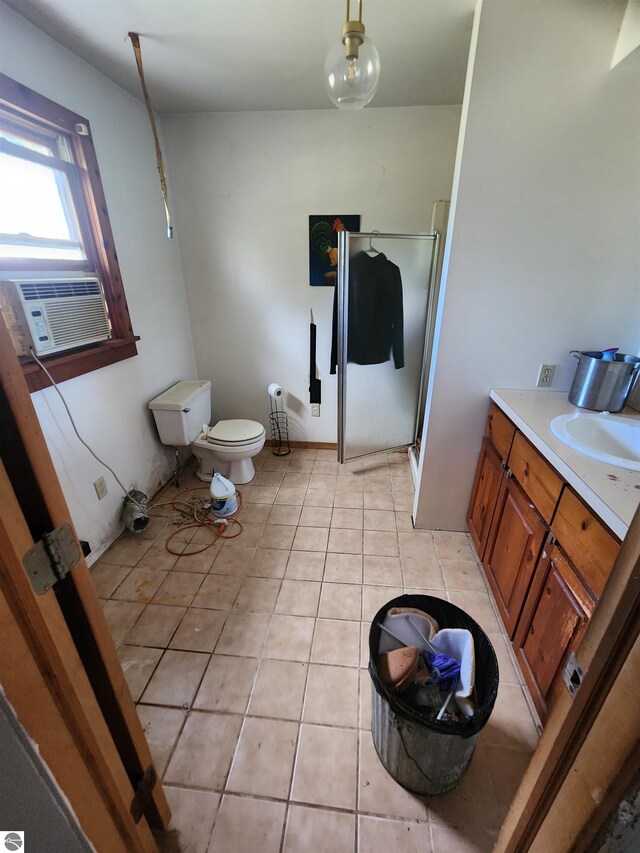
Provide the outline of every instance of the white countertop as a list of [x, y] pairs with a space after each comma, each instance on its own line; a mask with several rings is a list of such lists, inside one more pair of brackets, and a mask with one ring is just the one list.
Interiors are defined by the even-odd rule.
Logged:
[[[552, 419], [559, 415], [587, 411], [569, 404], [566, 392], [522, 390], [491, 389], [490, 396], [519, 429], [612, 531], [623, 540], [640, 501], [640, 472], [636, 472], [593, 459], [571, 448], [553, 435], [549, 426]], [[640, 414], [631, 409], [625, 409], [622, 414], [640, 419]]]

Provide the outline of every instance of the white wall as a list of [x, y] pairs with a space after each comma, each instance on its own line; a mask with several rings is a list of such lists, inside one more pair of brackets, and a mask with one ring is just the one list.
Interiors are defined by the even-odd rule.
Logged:
[[[116, 471], [127, 487], [132, 485], [151, 493], [169, 476], [173, 462], [169, 449], [159, 444], [146, 402], [177, 379], [195, 373], [195, 367], [177, 241], [168, 241], [152, 139], [144, 106], [97, 71], [40, 32], [0, 3], [0, 69], [7, 75], [87, 118], [90, 122], [134, 331], [140, 337], [138, 356], [61, 384], [82, 435]], [[89, 541], [95, 556], [116, 538], [121, 528], [118, 517], [123, 497], [113, 479], [76, 440], [56, 393], [51, 389], [32, 395], [79, 537]], [[91, 483], [104, 473], [110, 494], [99, 503]]]
[[[308, 286], [308, 215], [313, 214], [361, 214], [361, 228], [395, 232], [428, 232], [433, 201], [450, 195], [460, 107], [450, 107], [375, 109], [346, 114], [336, 110], [163, 116], [162, 121], [193, 333], [199, 378], [213, 380], [213, 417], [247, 417], [268, 423], [267, 385], [275, 380], [286, 389], [292, 439], [336, 442], [336, 380], [328, 374], [333, 288]], [[318, 327], [318, 374], [323, 383], [321, 417], [311, 419], [308, 390], [308, 328], [311, 308]]]
[[540, 362], [560, 364], [553, 387], [568, 390], [575, 367], [569, 349], [599, 349], [614, 345], [634, 354], [640, 345], [639, 231], [640, 219], [640, 58], [637, 51], [613, 70], [609, 69], [625, 5], [621, 2], [483, 0], [471, 86], [467, 87], [463, 108], [464, 140], [457, 162], [445, 267], [446, 285], [417, 519], [420, 526], [462, 530], [491, 387], [534, 388]]

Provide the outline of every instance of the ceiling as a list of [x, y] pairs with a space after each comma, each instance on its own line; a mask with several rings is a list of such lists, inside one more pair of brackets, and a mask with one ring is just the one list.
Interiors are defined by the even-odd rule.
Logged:
[[[328, 48], [339, 39], [345, 16], [345, 0], [4, 0], [15, 10], [140, 99], [141, 93], [128, 31], [139, 32], [146, 77], [154, 105], [159, 112], [186, 112], [333, 108], [324, 90], [323, 65]], [[455, 104], [462, 98], [475, 0], [363, 0], [363, 21], [380, 54], [382, 69], [380, 85], [372, 106], [379, 107]], [[357, 0], [352, 0], [352, 18], [357, 17]]]

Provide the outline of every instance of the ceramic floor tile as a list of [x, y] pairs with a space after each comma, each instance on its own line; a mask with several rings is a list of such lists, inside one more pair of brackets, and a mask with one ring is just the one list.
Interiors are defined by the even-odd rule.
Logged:
[[289, 558], [285, 573], [285, 579], [312, 580], [320, 581], [323, 577], [325, 560], [325, 552], [299, 551], [292, 551]]
[[292, 548], [293, 551], [324, 552], [327, 550], [327, 544], [329, 529], [318, 527], [298, 527], [295, 536]]
[[324, 727], [303, 724], [300, 728], [300, 733], [291, 796], [291, 801], [354, 810], [356, 802], [357, 732], [354, 730]]
[[309, 488], [306, 493], [304, 499], [304, 506], [329, 507], [333, 507], [334, 491], [331, 489], [313, 489]]
[[264, 525], [260, 523], [247, 522], [243, 524], [243, 529], [239, 536], [224, 539], [224, 549], [243, 547], [255, 547], [258, 543], [264, 529]]
[[290, 487], [281, 487], [278, 492], [275, 502], [277, 504], [283, 504], [297, 506], [302, 506], [304, 502], [307, 490], [306, 487], [298, 487], [294, 488]]
[[337, 475], [340, 466], [338, 462], [334, 460], [330, 460], [316, 459], [313, 468], [313, 473], [323, 475]]
[[414, 557], [401, 557], [401, 561], [404, 585], [408, 587], [425, 588], [434, 588], [445, 589], [445, 580], [438, 559], [434, 556], [424, 558]]
[[294, 456], [291, 460], [288, 468], [288, 472], [295, 473], [295, 472], [306, 473], [311, 473], [313, 468], [314, 460], [309, 458], [300, 457], [298, 458]]
[[243, 581], [242, 577], [218, 574], [210, 574], [205, 577], [193, 599], [192, 603], [194, 607], [222, 610], [230, 610], [232, 607]]
[[210, 791], [201, 791], [184, 788], [163, 787], [172, 813], [170, 829], [178, 832], [180, 853], [207, 853], [211, 831], [220, 800], [220, 795]]
[[395, 513], [390, 511], [369, 509], [364, 511], [364, 528], [368, 530], [386, 531], [395, 532], [397, 528], [396, 523]]
[[257, 503], [266, 504], [270, 505], [274, 503], [278, 491], [278, 487], [256, 486], [252, 486], [250, 493], [250, 503]]
[[475, 558], [466, 533], [458, 532], [434, 531], [433, 537], [438, 555], [440, 559], [448, 559], [474, 561]]
[[392, 496], [383, 492], [370, 492], [368, 491], [364, 493], [363, 502], [364, 510], [378, 510], [393, 511], [394, 508]]
[[307, 850], [311, 853], [354, 853], [356, 815], [324, 809], [314, 809], [304, 806], [292, 805], [289, 809], [285, 834], [283, 853], [302, 853]]
[[286, 488], [307, 488], [310, 480], [310, 472], [287, 472], [281, 485]]
[[[201, 552], [178, 557], [173, 567], [173, 571], [204, 574], [208, 573], [214, 561], [221, 549], [212, 546]], [[210, 541], [212, 537], [207, 530], [208, 537], [201, 543], [190, 541], [188, 550], [195, 550]]]
[[393, 495], [393, 507], [396, 512], [411, 512], [413, 509], [414, 501], [414, 497], [407, 495], [401, 495]]
[[315, 617], [317, 612], [321, 586], [320, 582], [286, 579], [282, 583], [275, 609], [276, 613], [283, 614]]
[[414, 529], [412, 516], [410, 512], [395, 512], [396, 523], [396, 527], [399, 532], [406, 532], [410, 531]]
[[539, 736], [522, 689], [519, 685], [514, 685], [501, 682], [499, 686], [497, 698], [491, 715], [480, 736], [481, 743], [527, 752], [532, 752], [538, 744]]
[[123, 600], [147, 603], [152, 599], [155, 593], [169, 573], [165, 570], [156, 569], [146, 566], [141, 566], [131, 570], [127, 576], [114, 592], [112, 597], [116, 600]]
[[363, 550], [363, 531], [360, 529], [351, 529], [331, 528], [329, 538], [327, 550], [332, 553], [353, 554], [362, 554]]
[[317, 619], [311, 654], [311, 662], [326, 664], [357, 667], [359, 659], [360, 624], [356, 621]]
[[272, 549], [290, 550], [291, 548], [296, 530], [295, 526], [287, 526], [283, 525], [267, 524], [264, 528], [262, 535], [258, 543], [258, 547]]
[[299, 724], [295, 722], [250, 717], [246, 717], [227, 783], [227, 791], [272, 797], [278, 799], [286, 799], [288, 795]]
[[[179, 555], [170, 553], [166, 550], [164, 542], [156, 542], [145, 550], [138, 564], [139, 565], [168, 571], [173, 569]], [[173, 550], [183, 550], [186, 543], [182, 543], [173, 541], [172, 546]], [[146, 542], [148, 547], [150, 542]]]
[[307, 723], [356, 728], [358, 724], [358, 670], [344, 667], [310, 664], [302, 720]]
[[269, 616], [262, 614], [249, 614], [232, 612], [227, 618], [223, 630], [216, 647], [216, 653], [253, 657], [259, 656], [261, 651], [269, 623]]
[[265, 549], [257, 547], [251, 560], [248, 573], [252, 576], [261, 577], [265, 577], [280, 578], [284, 577], [286, 567], [290, 552], [277, 549]]
[[210, 568], [210, 574], [214, 574], [243, 577], [249, 574], [249, 568], [255, 553], [255, 548], [243, 547], [235, 548], [224, 548], [219, 552]]
[[371, 728], [371, 690], [372, 688], [370, 674], [365, 670], [359, 669], [360, 683], [359, 721], [359, 727], [364, 730], [370, 732]]
[[162, 650], [140, 646], [133, 646], [121, 645], [118, 650], [118, 654], [123, 671], [134, 701], [137, 702], [146, 686], [162, 654]]
[[[148, 604], [136, 623], [127, 634], [126, 640], [127, 644], [166, 648], [181, 620], [186, 612], [186, 608], [164, 605]], [[142, 605], [134, 605], [138, 607], [145, 607]]]
[[173, 648], [187, 651], [208, 652], [213, 652], [228, 613], [222, 611], [197, 608], [193, 607], [188, 609], [169, 645]]
[[173, 571], [165, 578], [159, 586], [152, 599], [154, 604], [189, 606], [193, 601], [195, 596], [206, 577], [211, 577], [201, 574], [179, 572]]
[[489, 595], [485, 593], [451, 591], [449, 597], [451, 602], [459, 607], [467, 613], [478, 622], [485, 632], [490, 633], [502, 633], [503, 629], [496, 615]]
[[522, 679], [513, 661], [509, 648], [509, 642], [505, 636], [500, 634], [489, 634], [488, 636], [496, 654], [498, 662], [500, 683], [518, 685], [522, 684]]
[[108, 599], [127, 576], [132, 571], [132, 567], [113, 564], [109, 564], [101, 560], [90, 569], [92, 579], [95, 585], [98, 597]]
[[308, 661], [314, 629], [314, 618], [275, 614], [271, 618], [262, 656], [268, 658], [298, 661]]
[[[347, 509], [362, 510], [364, 506], [364, 496], [361, 487], [356, 491], [350, 483], [348, 489], [343, 489], [337, 488], [335, 492], [333, 504], [334, 507]], [[340, 477], [338, 482], [340, 485]]]
[[243, 504], [237, 518], [244, 524], [244, 522], [261, 523], [266, 523], [270, 517], [272, 506], [271, 504], [253, 503], [247, 501]]
[[403, 586], [403, 579], [400, 558], [396, 557], [366, 555], [364, 558], [364, 583], [370, 585]]
[[363, 586], [363, 605], [362, 618], [364, 622], [369, 623], [371, 622], [379, 609], [385, 604], [395, 598], [403, 594], [402, 587], [380, 586]]
[[328, 528], [331, 523], [332, 510], [331, 506], [324, 507], [307, 505], [303, 507], [299, 522], [300, 526], [305, 527], [319, 527]]
[[453, 560], [441, 559], [440, 564], [447, 588], [452, 590], [487, 593], [487, 588], [484, 581], [481, 570], [477, 563], [474, 561]]
[[336, 486], [337, 474], [317, 474], [312, 472], [309, 482], [309, 488], [316, 490], [334, 490]]
[[182, 709], [159, 707], [151, 705], [138, 704], [136, 709], [150, 749], [158, 773], [161, 778], [186, 718]]
[[433, 560], [437, 559], [437, 554], [433, 539], [432, 532], [427, 530], [412, 530], [410, 531], [399, 531], [398, 537], [400, 553], [403, 558], [417, 558], [423, 560]]
[[172, 650], [167, 650], [160, 661], [142, 696], [142, 703], [176, 706], [191, 705], [209, 660], [209, 656], [205, 654]]
[[364, 555], [393, 556], [397, 557], [399, 555], [398, 544], [398, 534], [385, 531], [380, 532], [364, 530]]
[[258, 661], [254, 658], [213, 654], [207, 668], [194, 702], [193, 707], [200, 710], [204, 710], [243, 714], [246, 709], [258, 666]]
[[300, 518], [302, 510], [302, 506], [293, 506], [274, 504], [268, 518], [268, 525], [291, 525], [296, 526]]
[[408, 791], [392, 778], [382, 764], [376, 752], [370, 733], [364, 730], [360, 735], [359, 788], [358, 810], [363, 812], [394, 817], [422, 820], [426, 821], [428, 816], [425, 802], [416, 795]]
[[431, 823], [432, 847], [433, 853], [490, 853], [494, 850], [496, 839], [496, 834], [479, 831], [471, 828], [461, 829], [454, 827], [449, 827]]
[[430, 849], [429, 823], [424, 823], [385, 819], [360, 815], [358, 819], [358, 828], [359, 834], [358, 853], [381, 853], [381, 851], [394, 851], [394, 853], [428, 853]]
[[483, 755], [481, 746], [477, 745], [471, 762], [455, 788], [445, 793], [429, 797], [427, 801], [431, 821], [437, 824], [477, 830], [496, 831], [500, 823], [500, 818], [486, 762]]
[[265, 471], [264, 470], [257, 472], [253, 482], [252, 480], [252, 485], [259, 486], [273, 486], [278, 487], [281, 485], [284, 475], [284, 471]]
[[130, 536], [123, 535], [107, 550], [101, 558], [104, 562], [116, 565], [135, 566], [150, 548], [152, 543], [148, 540], [133, 538]]
[[334, 504], [331, 523], [331, 528], [362, 530], [363, 526], [363, 510], [356, 508], [336, 508]]
[[145, 608], [144, 604], [133, 602], [110, 600], [105, 603], [103, 611], [116, 647], [122, 645], [134, 625]]
[[234, 611], [253, 613], [266, 613], [270, 614], [273, 612], [280, 589], [281, 583], [279, 579], [247, 577], [243, 581], [233, 606]]
[[498, 747], [483, 745], [484, 756], [487, 764], [498, 806], [501, 821], [506, 814], [514, 797], [531, 758], [530, 754]]
[[318, 616], [322, 618], [334, 619], [361, 620], [361, 584], [331, 583], [324, 582], [322, 586]]
[[362, 584], [363, 568], [363, 555], [341, 554], [328, 553], [326, 557], [324, 580], [328, 582], [337, 583], [343, 583]]
[[252, 693], [248, 711], [250, 715], [297, 721], [300, 719], [307, 674], [307, 664], [300, 662], [264, 659], [261, 663], [254, 689]]
[[236, 746], [242, 723], [242, 716], [199, 712], [195, 711], [188, 716], [174, 752], [165, 773], [164, 782], [216, 790], [222, 790]]
[[155, 517], [149, 516], [148, 523], [145, 529], [136, 535], [136, 538], [139, 538], [153, 541], [154, 540], [162, 535], [167, 525], [167, 519], [162, 517]]
[[286, 806], [284, 803], [234, 796], [225, 794], [215, 824], [208, 853], [275, 853], [279, 851]]
[[275, 471], [286, 472], [289, 470], [293, 456], [290, 454], [280, 456], [274, 454], [269, 448], [268, 454], [265, 458], [261, 470], [268, 471]]

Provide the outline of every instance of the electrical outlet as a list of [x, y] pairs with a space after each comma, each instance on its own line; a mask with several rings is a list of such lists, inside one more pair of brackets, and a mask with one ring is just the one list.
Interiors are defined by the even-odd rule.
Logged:
[[106, 482], [104, 477], [100, 477], [93, 483], [96, 493], [98, 500], [102, 500], [108, 493]]
[[313, 417], [320, 417], [320, 404], [318, 403], [314, 403], [312, 404], [311, 405], [311, 413]]
[[557, 365], [550, 365], [542, 364], [539, 371], [537, 383], [537, 387], [548, 387], [552, 385], [555, 372]]

